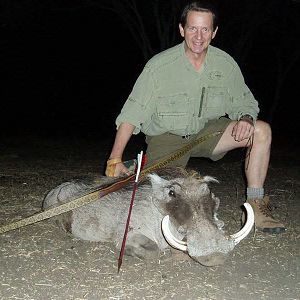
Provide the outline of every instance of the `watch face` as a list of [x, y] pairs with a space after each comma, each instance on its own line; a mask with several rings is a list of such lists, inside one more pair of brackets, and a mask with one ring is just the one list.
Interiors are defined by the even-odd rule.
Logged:
[[247, 115], [244, 115], [240, 118], [248, 118], [252, 120], [253, 120], [253, 117], [251, 115], [245, 114]]

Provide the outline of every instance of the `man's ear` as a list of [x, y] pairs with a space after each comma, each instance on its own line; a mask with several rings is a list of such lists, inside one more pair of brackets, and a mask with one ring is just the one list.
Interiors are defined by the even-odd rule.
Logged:
[[184, 36], [184, 29], [181, 24], [180, 22], [179, 27], [180, 34], [183, 38]]
[[214, 32], [213, 31], [212, 39], [215, 37], [218, 29], [218, 28], [217, 26]]

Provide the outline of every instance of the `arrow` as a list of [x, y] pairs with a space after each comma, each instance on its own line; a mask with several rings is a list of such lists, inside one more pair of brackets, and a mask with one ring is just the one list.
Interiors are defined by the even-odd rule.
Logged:
[[138, 180], [140, 173], [141, 170], [144, 164], [145, 160], [143, 155], [143, 151], [141, 151], [137, 158], [137, 167], [135, 180], [132, 195], [129, 210], [124, 234], [121, 248], [118, 260], [118, 273], [119, 273], [122, 263], [124, 254], [127, 237], [129, 226], [133, 204], [137, 188], [138, 184]]

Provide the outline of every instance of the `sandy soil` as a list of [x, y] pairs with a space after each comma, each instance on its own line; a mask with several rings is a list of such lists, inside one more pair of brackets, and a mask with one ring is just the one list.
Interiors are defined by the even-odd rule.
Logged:
[[[274, 209], [273, 215], [284, 222], [289, 230], [281, 235], [269, 235], [258, 232], [253, 233], [238, 245], [224, 266], [206, 268], [180, 254], [162, 253], [158, 260], [146, 261], [125, 257], [120, 273], [117, 273], [117, 258], [120, 253], [109, 244], [91, 243], [74, 239], [58, 229], [53, 218], [0, 235], [0, 299], [167, 299], [300, 299], [300, 278], [299, 239], [300, 233], [299, 214], [300, 172], [299, 143], [290, 139], [286, 144], [279, 142], [274, 146], [266, 188], [271, 197]], [[21, 140], [3, 139], [0, 146], [0, 225], [40, 212], [42, 200], [46, 192], [57, 184], [74, 177], [97, 174], [103, 171], [103, 164], [110, 145], [110, 141], [99, 143], [82, 139], [58, 140], [25, 138]], [[244, 197], [244, 182], [241, 166], [243, 157], [240, 151], [233, 151], [222, 160], [214, 163], [200, 159], [191, 159], [189, 166], [200, 171], [201, 174], [216, 176], [221, 182], [211, 188], [221, 200], [220, 216], [225, 222], [227, 231], [233, 232], [239, 229], [241, 212], [240, 207]], [[134, 142], [126, 155], [134, 157], [141, 149], [139, 144]]]

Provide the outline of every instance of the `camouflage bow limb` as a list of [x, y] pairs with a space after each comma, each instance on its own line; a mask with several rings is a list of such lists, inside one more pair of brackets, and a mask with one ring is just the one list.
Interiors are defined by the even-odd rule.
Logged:
[[[61, 214], [75, 209], [93, 202], [106, 195], [109, 193], [119, 190], [135, 178], [135, 174], [122, 178], [116, 182], [104, 188], [102, 187], [96, 188], [77, 198], [73, 199], [68, 202], [58, 206], [50, 208], [42, 212], [38, 213], [26, 218], [4, 225], [0, 227], [0, 234], [23, 227]], [[150, 166], [141, 171], [140, 178], [144, 177], [146, 174], [151, 172], [157, 169], [162, 168], [166, 166], [171, 162], [181, 157], [190, 151], [194, 147], [210, 138], [214, 137], [223, 133], [222, 131], [218, 131], [206, 135], [192, 141], [183, 147], [162, 159]]]

